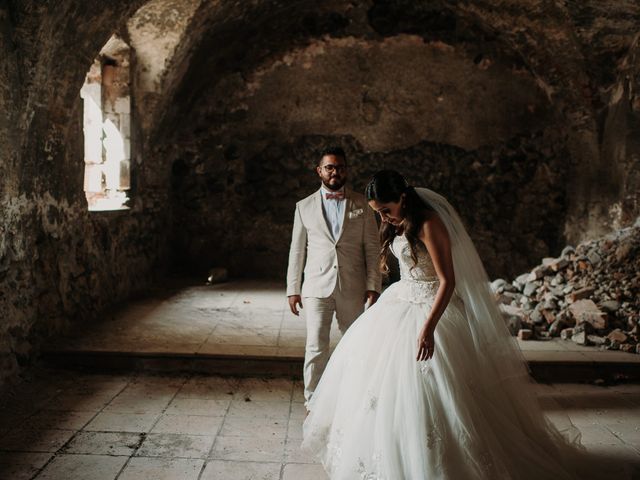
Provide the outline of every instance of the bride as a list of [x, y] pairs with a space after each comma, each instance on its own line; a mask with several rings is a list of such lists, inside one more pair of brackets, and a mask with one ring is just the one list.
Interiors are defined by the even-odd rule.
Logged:
[[399, 173], [390, 170], [378, 172], [365, 189], [368, 203], [381, 217], [381, 266], [385, 269], [390, 252], [399, 259], [401, 280], [388, 288], [376, 303], [358, 318], [338, 345], [309, 404], [310, 412], [304, 424], [303, 449], [318, 455], [332, 480], [517, 479], [560, 480], [584, 477], [582, 451], [578, 446], [579, 434], [568, 440], [546, 420], [531, 390], [526, 364], [514, 339], [510, 336], [489, 289], [488, 279], [477, 253], [457, 214], [444, 198], [427, 189], [410, 187]]

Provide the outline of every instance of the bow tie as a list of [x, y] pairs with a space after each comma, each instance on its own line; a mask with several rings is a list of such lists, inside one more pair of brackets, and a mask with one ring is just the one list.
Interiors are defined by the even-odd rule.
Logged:
[[330, 193], [326, 192], [325, 194], [325, 198], [328, 199], [332, 199], [339, 200], [344, 199], [344, 192], [340, 191], [341, 192]]

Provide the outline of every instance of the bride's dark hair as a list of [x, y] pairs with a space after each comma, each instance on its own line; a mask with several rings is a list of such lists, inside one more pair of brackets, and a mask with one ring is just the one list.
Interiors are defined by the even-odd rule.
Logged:
[[[380, 203], [400, 202], [402, 194], [405, 195], [402, 212], [404, 216], [402, 231], [407, 239], [410, 247], [411, 257], [415, 266], [418, 262], [417, 251], [422, 244], [417, 236], [424, 222], [429, 208], [419, 197], [414, 187], [410, 186], [404, 177], [395, 170], [382, 170], [374, 175], [366, 187], [365, 194], [367, 201], [373, 200]], [[380, 257], [380, 269], [387, 274], [389, 270], [387, 263], [391, 244], [396, 236], [400, 233], [397, 227], [387, 222], [383, 222], [380, 229], [381, 250]]]

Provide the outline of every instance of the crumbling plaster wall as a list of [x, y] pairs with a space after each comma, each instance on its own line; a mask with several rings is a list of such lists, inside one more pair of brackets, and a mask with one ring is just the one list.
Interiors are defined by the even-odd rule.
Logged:
[[179, 158], [174, 164], [174, 207], [181, 226], [176, 231], [173, 252], [180, 265], [229, 267], [233, 274], [279, 276], [284, 274], [294, 203], [318, 188], [312, 170], [321, 146], [334, 142], [348, 149], [353, 188], [361, 192], [368, 178], [379, 168], [397, 168], [418, 184], [434, 187], [455, 201], [473, 227], [473, 231], [493, 272], [504, 273], [523, 267], [556, 247], [560, 227], [548, 219], [563, 216], [562, 161], [562, 137], [545, 131], [554, 120], [548, 100], [529, 73], [498, 60], [478, 62], [468, 50], [436, 42], [426, 43], [416, 35], [399, 35], [388, 39], [368, 40], [352, 38], [322, 39], [263, 64], [247, 75], [229, 75], [201, 100], [189, 137], [181, 139]]
[[140, 131], [144, 134], [143, 139], [147, 140], [147, 135], [152, 128], [154, 122], [160, 114], [159, 109], [169, 83], [166, 78], [173, 66], [181, 45], [196, 41], [190, 27], [195, 15], [202, 3], [202, 0], [151, 0], [140, 8], [127, 22], [125, 35], [135, 52], [135, 66], [133, 84], [135, 90], [136, 108]]
[[[574, 244], [584, 239], [598, 237], [623, 224], [628, 226], [638, 215], [639, 186], [620, 188], [627, 183], [625, 173], [630, 161], [637, 164], [637, 154], [628, 154], [624, 159], [606, 146], [631, 133], [629, 125], [621, 126], [623, 131], [605, 130], [619, 114], [617, 91], [631, 69], [637, 70], [638, 57], [632, 54], [637, 37], [637, 26], [640, 21], [640, 3], [627, 1], [535, 2], [515, 0], [498, 0], [487, 2], [445, 2], [452, 8], [456, 8], [459, 15], [482, 23], [488, 28], [497, 33], [520, 53], [562, 116], [567, 135], [569, 173], [567, 179], [567, 209], [564, 230], [566, 242]], [[629, 119], [637, 119], [637, 110], [630, 112]], [[625, 99], [626, 104], [633, 104], [633, 98]], [[625, 214], [616, 214], [620, 210], [625, 210]]]
[[[607, 160], [607, 164], [601, 171], [601, 179], [606, 187], [605, 196], [602, 200], [601, 211], [609, 217], [612, 228], [625, 227], [637, 220], [640, 215], [640, 34], [637, 34], [632, 46], [620, 63], [620, 69], [614, 84], [609, 89], [608, 102], [603, 111], [602, 126], [601, 155]], [[603, 191], [595, 183], [594, 188], [596, 196]]]
[[[20, 364], [28, 362], [46, 339], [77, 322], [91, 322], [106, 308], [147, 287], [161, 269], [166, 252], [164, 237], [166, 222], [162, 213], [166, 208], [166, 192], [146, 192], [144, 199], [125, 212], [88, 213], [83, 191], [83, 146], [81, 101], [79, 95], [86, 71], [102, 46], [142, 2], [35, 2], [23, 1], [0, 6], [0, 55], [3, 59], [0, 77], [0, 143], [1, 203], [0, 232], [0, 382], [16, 373]], [[135, 174], [144, 177], [142, 167]]]
[[[0, 383], [18, 371], [18, 366], [28, 362], [48, 338], [80, 322], [93, 321], [107, 308], [144, 290], [164, 272], [168, 256], [168, 175], [155, 159], [149, 160], [147, 134], [158, 116], [157, 105], [163, 93], [165, 73], [171, 68], [173, 56], [185, 40], [187, 28], [201, 2], [165, 0], [123, 2], [71, 1], [43, 3], [24, 0], [0, 4], [0, 56], [3, 60], [0, 72], [0, 161], [2, 214], [0, 225]], [[117, 212], [88, 212], [82, 188], [83, 160], [82, 107], [78, 92], [91, 62], [113, 33], [117, 33], [133, 46], [132, 200], [130, 210]]]
[[[317, 183], [308, 172], [310, 150], [300, 159], [281, 159], [273, 168], [271, 190], [300, 187], [285, 200], [273, 202], [256, 183], [255, 167], [263, 147], [290, 155], [290, 145], [304, 144], [310, 135], [318, 147], [352, 138], [356, 145], [352, 152], [365, 158], [396, 154], [411, 145], [419, 150], [425, 141], [459, 148], [459, 158], [477, 155], [478, 145], [501, 153], [506, 145], [528, 145], [503, 158], [492, 157], [486, 164], [501, 164], [502, 178], [520, 177], [520, 183], [503, 182], [489, 167], [481, 181], [460, 184], [460, 192], [474, 192], [482, 204], [495, 204], [496, 196], [487, 185], [498, 180], [506, 198], [531, 216], [532, 230], [521, 231], [522, 222], [512, 222], [513, 212], [492, 211], [496, 216], [477, 221], [471, 214], [467, 216], [492, 274], [515, 272], [541, 256], [559, 253], [560, 246], [604, 233], [634, 216], [610, 215], [624, 195], [618, 187], [627, 177], [617, 171], [629, 171], [634, 157], [612, 157], [605, 147], [605, 127], [613, 92], [636, 33], [632, 25], [640, 19], [640, 7], [628, 2], [613, 2], [607, 8], [596, 2], [575, 3], [503, 1], [473, 2], [378, 0], [361, 2], [334, 2], [310, 12], [307, 3], [275, 4], [266, 16], [260, 5], [241, 14], [226, 3], [225, 17], [208, 16], [212, 28], [192, 55], [175, 105], [168, 104], [164, 122], [175, 127], [178, 117], [189, 122], [176, 128], [163, 156], [174, 160], [174, 193], [177, 203], [174, 251], [180, 265], [204, 266], [222, 259], [235, 271], [271, 274], [282, 271], [289, 225], [274, 227], [293, 207], [293, 197], [308, 193]], [[393, 45], [414, 35], [443, 52], [465, 50], [468, 64], [494, 73], [500, 65], [512, 74], [508, 81], [527, 77], [538, 99], [530, 106], [546, 115], [531, 115], [522, 123], [512, 113], [522, 106], [516, 101], [511, 110], [477, 108], [487, 96], [472, 89], [480, 76], [474, 74], [469, 82], [472, 88], [444, 100], [443, 105], [457, 108], [426, 108], [421, 90], [388, 91], [381, 97], [368, 82], [371, 78], [393, 75], [394, 70], [359, 72], [358, 60], [346, 66], [344, 79], [336, 68], [327, 73], [315, 66], [326, 53], [327, 45], [365, 45], [374, 51], [377, 45]], [[451, 124], [470, 119], [477, 124], [475, 137], [462, 127], [456, 139]], [[258, 258], [248, 270], [242, 263], [246, 256], [241, 246]], [[396, 156], [395, 168], [423, 168]], [[522, 176], [520, 163], [515, 162], [510, 173], [507, 161], [517, 158], [527, 165], [528, 176]], [[277, 213], [267, 215], [253, 212], [256, 201]], [[285, 170], [280, 165], [296, 163], [305, 167]], [[638, 199], [632, 187], [625, 186], [626, 195]], [[328, 74], [337, 87], [326, 89]], [[245, 27], [239, 17], [250, 22], [253, 28]], [[443, 177], [449, 169], [443, 167], [437, 175]], [[439, 183], [423, 176], [423, 183]], [[495, 235], [484, 234], [485, 229], [494, 229]], [[273, 73], [290, 69], [287, 75]], [[308, 81], [297, 83], [299, 75]], [[498, 249], [507, 242], [511, 248]], [[627, 198], [624, 205], [636, 204]]]

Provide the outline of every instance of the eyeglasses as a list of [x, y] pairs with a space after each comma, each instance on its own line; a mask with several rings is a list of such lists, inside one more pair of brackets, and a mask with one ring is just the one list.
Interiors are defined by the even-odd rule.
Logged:
[[328, 173], [332, 173], [336, 171], [341, 172], [345, 172], [346, 170], [346, 166], [344, 165], [340, 165], [328, 164], [321, 167]]

